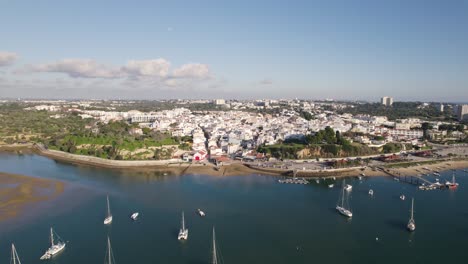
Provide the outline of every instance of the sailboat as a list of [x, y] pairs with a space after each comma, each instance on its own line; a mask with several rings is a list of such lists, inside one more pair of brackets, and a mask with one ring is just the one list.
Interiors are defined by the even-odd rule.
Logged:
[[107, 250], [104, 262], [106, 264], [110, 264], [115, 263], [115, 261], [111, 246], [110, 238], [108, 236], [107, 246]]
[[107, 225], [112, 223], [112, 219], [113, 219], [110, 211], [109, 198], [107, 195], [107, 215], [105, 219], [104, 220], [104, 224]]
[[408, 230], [412, 232], [413, 230], [414, 232], [416, 227], [413, 215], [414, 209], [414, 198], [412, 198], [411, 212], [410, 219], [407, 225]]
[[185, 228], [184, 213], [183, 211], [182, 214], [181, 228], [178, 235], [178, 240], [187, 240], [188, 238], [188, 229]]
[[56, 255], [65, 249], [66, 243], [62, 241], [58, 235], [56, 233], [55, 235], [57, 236], [58, 240], [57, 244], [54, 243], [54, 232], [52, 226], [50, 229], [50, 239], [51, 245], [50, 247], [40, 259], [43, 260], [49, 259]]
[[446, 186], [450, 188], [448, 189], [455, 189], [457, 188], [459, 184], [457, 182], [456, 184], [455, 177], [454, 173], [453, 172], [452, 181], [453, 182], [448, 181], [446, 182]]
[[213, 226], [213, 233], [212, 244], [213, 242], [212, 247], [213, 245], [212, 250], [212, 264], [217, 264], [219, 263], [219, 259], [217, 250], [216, 245], [215, 233], [215, 229]]
[[345, 208], [345, 187], [346, 185], [344, 181], [343, 180], [343, 184], [341, 196], [341, 204], [338, 204], [336, 207], [337, 211], [341, 214], [347, 217], [351, 218], [352, 216], [352, 212], [348, 209]]
[[12, 258], [10, 263], [15, 264], [21, 264], [21, 262], [18, 255], [15, 247], [13, 243], [12, 246], [12, 253], [11, 251]]

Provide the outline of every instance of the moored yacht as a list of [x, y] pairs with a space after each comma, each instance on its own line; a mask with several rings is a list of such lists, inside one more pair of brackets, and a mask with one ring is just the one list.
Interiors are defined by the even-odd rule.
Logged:
[[136, 219], [137, 221], [138, 216], [140, 215], [138, 214], [140, 213], [136, 212], [131, 215], [131, 219], [135, 221]]
[[451, 189], [455, 189], [457, 188], [459, 184], [457, 183], [456, 183], [455, 179], [455, 175], [453, 174], [452, 178], [452, 182], [448, 181], [446, 182], [446, 186], [450, 188]]
[[182, 212], [182, 217], [181, 226], [178, 236], [178, 240], [187, 240], [188, 238], [188, 229], [186, 228], [185, 227], [184, 212]]
[[199, 216], [204, 217], [205, 215], [205, 214], [201, 209], [197, 209], [197, 214], [198, 212]]
[[353, 190], [352, 189], [352, 185], [348, 184], [347, 183], [344, 187], [344, 190], [349, 191]]
[[405, 198], [405, 195], [401, 194], [403, 195], [400, 195], [400, 199], [403, 200], [405, 200], [406, 196]]
[[[345, 191], [346, 185], [344, 185], [343, 189], [342, 187], [341, 198], [341, 203], [337, 204], [336, 209], [339, 213], [349, 218], [351, 218], [353, 214], [352, 213], [349, 209], [346, 209], [345, 204], [345, 195], [346, 197]], [[343, 184], [345, 183], [344, 181]], [[347, 202], [347, 199], [346, 200]]]
[[110, 209], [109, 201], [109, 197], [107, 195], [107, 215], [105, 219], [104, 220], [104, 224], [107, 225], [111, 224], [113, 219], [112, 216]]
[[368, 193], [369, 195], [373, 196], [374, 194], [374, 192], [371, 188]]
[[50, 239], [51, 245], [40, 259], [43, 260], [49, 259], [53, 257], [65, 249], [66, 243], [62, 241], [58, 235], [56, 235], [57, 237], [57, 243], [54, 242], [54, 232], [52, 226], [50, 229]]
[[407, 228], [410, 232], [415, 231], [416, 225], [415, 226], [415, 221], [413, 216], [414, 210], [413, 211], [414, 207], [414, 197], [412, 200], [411, 210], [410, 219], [407, 225]]

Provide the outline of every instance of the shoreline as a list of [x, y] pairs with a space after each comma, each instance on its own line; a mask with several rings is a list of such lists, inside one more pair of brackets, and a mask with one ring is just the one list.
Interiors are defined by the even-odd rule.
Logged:
[[[59, 162], [64, 162], [72, 164], [91, 166], [100, 168], [117, 169], [148, 171], [157, 171], [166, 174], [174, 175], [195, 174], [204, 174], [212, 176], [229, 176], [238, 175], [259, 174], [279, 176], [292, 176], [292, 170], [283, 169], [263, 168], [236, 162], [225, 164], [217, 169], [212, 163], [189, 163], [178, 159], [164, 160], [109, 160], [96, 157], [73, 154], [65, 152], [45, 149], [39, 145], [29, 143], [18, 145], [0, 145], [0, 152], [13, 152], [19, 154], [35, 154], [43, 156]], [[424, 167], [428, 167], [432, 170], [444, 171], [452, 169], [463, 169], [468, 168], [468, 159], [462, 159], [460, 160], [429, 160], [419, 166], [416, 162], [405, 164], [388, 164], [384, 165], [385, 171], [373, 170], [368, 167], [345, 168], [332, 170], [310, 171], [297, 171], [297, 177], [310, 178], [317, 178], [333, 176], [338, 177], [348, 177], [357, 176], [363, 173], [367, 176], [407, 176], [420, 174], [415, 170], [420, 170]]]

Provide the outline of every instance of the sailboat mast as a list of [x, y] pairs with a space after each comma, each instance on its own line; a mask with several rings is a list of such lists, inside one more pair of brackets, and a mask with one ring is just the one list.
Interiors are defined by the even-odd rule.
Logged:
[[184, 216], [184, 212], [182, 212], [182, 230], [185, 230], [185, 225]]
[[345, 208], [344, 207], [344, 202], [345, 188], [346, 184], [345, 186], [345, 181], [343, 181], [342, 196], [342, 202], [341, 207]]
[[212, 259], [213, 257], [212, 262], [212, 264], [216, 264], [218, 263], [217, 258], [216, 248], [215, 233], [215, 229], [213, 226], [213, 250], [212, 255], [213, 253]]
[[12, 258], [13, 264], [21, 264], [21, 262], [15, 248], [14, 244], [12, 244]]
[[50, 231], [50, 236], [51, 246], [54, 246], [53, 229], [51, 226]]
[[110, 216], [110, 207], [109, 202], [109, 198], [107, 195], [107, 216]]
[[112, 263], [111, 252], [111, 246], [110, 239], [108, 236], [108, 263], [110, 264]]
[[414, 198], [412, 198], [411, 214], [411, 220], [413, 220], [413, 216], [414, 204]]

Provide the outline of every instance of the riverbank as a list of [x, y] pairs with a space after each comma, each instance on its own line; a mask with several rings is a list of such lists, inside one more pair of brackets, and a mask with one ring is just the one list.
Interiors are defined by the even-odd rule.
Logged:
[[[218, 168], [210, 163], [193, 163], [185, 162], [179, 159], [163, 160], [111, 160], [90, 156], [79, 155], [55, 150], [49, 150], [35, 144], [20, 144], [16, 145], [0, 145], [0, 151], [12, 152], [19, 154], [24, 154], [33, 153], [47, 157], [57, 161], [61, 161], [74, 164], [115, 169], [124, 169], [150, 171], [157, 171], [163, 174], [173, 175], [194, 174], [204, 174], [214, 176], [246, 175], [253, 174], [264, 174], [271, 175], [292, 176], [294, 172], [290, 169], [280, 169], [259, 167], [234, 161], [230, 163], [226, 163]], [[418, 163], [418, 162], [386, 164], [382, 166], [385, 170], [385, 172], [367, 167], [361, 167], [327, 170], [307, 171], [297, 170], [296, 176], [309, 178], [320, 177], [348, 177], [357, 176], [364, 173], [366, 176], [413, 175], [417, 175], [423, 167], [427, 167], [433, 170], [443, 171], [453, 169], [463, 169], [468, 168], [468, 159], [462, 160], [429, 160]]]
[[60, 195], [64, 192], [65, 184], [64, 182], [54, 180], [38, 178], [28, 176], [6, 173], [0, 172], [0, 222], [20, 216], [28, 207], [36, 207], [39, 203], [53, 199]]

